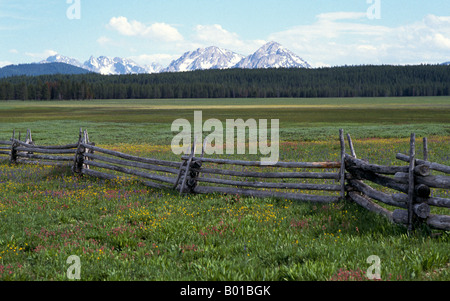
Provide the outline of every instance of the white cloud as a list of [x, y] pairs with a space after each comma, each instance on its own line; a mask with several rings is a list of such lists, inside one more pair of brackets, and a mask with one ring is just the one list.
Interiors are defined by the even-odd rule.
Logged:
[[46, 50], [40, 53], [34, 53], [26, 52], [25, 55], [30, 57], [34, 59], [45, 59], [51, 56], [58, 54], [59, 53], [53, 50]]
[[14, 63], [7, 61], [0, 61], [0, 68], [4, 67], [5, 66], [11, 65]]
[[329, 13], [323, 13], [316, 16], [320, 23], [321, 22], [328, 22], [340, 20], [358, 19], [362, 19], [367, 17], [367, 13], [355, 12], [333, 12]]
[[237, 33], [231, 32], [225, 29], [219, 24], [214, 24], [212, 25], [196, 25], [194, 28], [194, 32], [193, 39], [198, 42], [205, 46], [215, 46], [229, 49], [230, 50], [241, 53], [245, 55], [253, 52], [267, 42], [263, 40], [242, 40]]
[[17, 49], [10, 49], [9, 52], [10, 53], [14, 54], [18, 54], [19, 53]]
[[138, 21], [134, 20], [129, 21], [126, 17], [121, 16], [111, 18], [108, 24], [108, 27], [112, 28], [122, 35], [129, 36], [138, 36], [162, 41], [167, 42], [175, 42], [184, 40], [182, 36], [175, 27], [165, 23], [154, 23], [148, 26]]
[[349, 64], [404, 64], [427, 63], [437, 63], [450, 59], [450, 17], [439, 17], [432, 14], [417, 22], [396, 27], [380, 26], [378, 22], [368, 21], [366, 13], [352, 12], [336, 12], [318, 15], [314, 24], [298, 26], [270, 35], [268, 40], [274, 40], [279, 42], [292, 50], [314, 65], [318, 62], [322, 64], [338, 65]]
[[179, 56], [180, 55], [162, 54], [140, 54], [142, 55], [133, 56], [129, 58], [140, 64], [146, 65], [150, 65], [153, 63], [158, 63], [164, 66], [168, 65], [170, 62], [178, 58]]
[[101, 46], [105, 46], [111, 44], [113, 42], [110, 38], [103, 36], [102, 36], [97, 39], [97, 43], [101, 45]]

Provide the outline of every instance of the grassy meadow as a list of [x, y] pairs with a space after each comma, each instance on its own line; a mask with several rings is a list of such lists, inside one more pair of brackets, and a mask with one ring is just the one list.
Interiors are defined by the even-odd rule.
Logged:
[[[380, 258], [381, 280], [386, 281], [449, 281], [450, 277], [450, 233], [422, 227], [409, 236], [405, 229], [348, 201], [328, 205], [293, 202], [287, 199], [260, 199], [227, 195], [197, 195], [181, 196], [176, 192], [148, 188], [135, 181], [108, 181], [72, 175], [70, 168], [32, 165], [11, 165], [5, 156], [0, 156], [0, 280], [67, 280], [68, 256], [75, 255], [81, 257], [81, 281], [100, 280], [201, 281], [206, 280], [245, 281], [334, 281], [367, 280], [366, 271], [371, 267], [366, 258], [374, 254]], [[32, 130], [34, 142], [43, 145], [53, 145], [77, 142], [79, 127], [89, 130], [89, 138], [99, 146], [135, 155], [179, 161], [170, 148], [172, 136], [171, 123], [178, 118], [193, 119], [194, 110], [202, 110], [204, 119], [215, 118], [224, 121], [228, 118], [280, 119], [280, 161], [311, 161], [340, 160], [338, 129], [343, 128], [352, 135], [358, 156], [379, 164], [406, 164], [394, 159], [397, 152], [408, 153], [410, 132], [429, 139], [430, 159], [450, 166], [450, 97], [426, 98], [283, 99], [116, 100], [98, 101], [24, 102], [0, 102], [0, 140], [10, 138], [13, 129], [24, 134], [28, 128]], [[433, 190], [433, 195], [450, 198], [450, 191]], [[449, 209], [431, 208], [435, 214], [450, 214]], [[254, 155], [237, 156], [244, 160], [255, 160]], [[417, 151], [419, 158], [422, 154], [419, 139]]]

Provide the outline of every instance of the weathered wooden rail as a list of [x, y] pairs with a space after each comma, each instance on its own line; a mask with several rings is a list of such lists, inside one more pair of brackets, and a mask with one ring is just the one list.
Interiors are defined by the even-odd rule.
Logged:
[[[415, 134], [411, 134], [410, 143], [410, 155], [397, 154], [396, 158], [409, 164], [409, 166], [385, 166], [373, 164], [356, 158], [355, 151], [351, 155], [345, 154], [346, 169], [350, 175], [347, 189], [349, 198], [360, 205], [369, 210], [385, 216], [392, 221], [406, 226], [410, 232], [422, 222], [433, 228], [445, 230], [450, 230], [450, 216], [431, 214], [430, 206], [450, 208], [450, 199], [435, 197], [431, 196], [431, 189], [450, 189], [450, 177], [446, 175], [432, 175], [433, 170], [443, 173], [450, 174], [450, 166], [448, 166], [428, 161], [428, 150], [427, 139], [423, 138], [424, 160], [416, 159], [416, 147]], [[397, 193], [388, 193], [376, 190], [365, 182], [367, 181], [397, 191]], [[380, 205], [380, 203], [401, 208], [391, 211]], [[348, 134], [349, 145], [352, 144], [351, 138]]]
[[[431, 214], [430, 206], [450, 208], [450, 199], [431, 196], [431, 189], [450, 189], [450, 167], [445, 165], [428, 161], [428, 147], [426, 137], [424, 141], [424, 161], [415, 157], [415, 135], [411, 134], [410, 155], [396, 154], [397, 159], [410, 165], [385, 166], [374, 164], [358, 159], [350, 135], [346, 134], [351, 154], [346, 154], [343, 129], [339, 131], [341, 148], [340, 161], [314, 162], [281, 162], [268, 166], [258, 161], [249, 161], [209, 158], [204, 157], [204, 144], [201, 156], [195, 156], [196, 150], [194, 142], [190, 155], [181, 156], [181, 162], [176, 162], [135, 156], [99, 147], [89, 141], [88, 132], [80, 130], [77, 143], [60, 146], [37, 146], [33, 141], [29, 129], [25, 141], [15, 138], [14, 131], [11, 140], [0, 141], [0, 156], [8, 156], [11, 163], [30, 163], [60, 165], [70, 165], [74, 173], [109, 180], [127, 178], [136, 179], [150, 187], [160, 189], [175, 189], [181, 194], [206, 194], [213, 193], [248, 196], [265, 198], [269, 197], [287, 199], [299, 202], [335, 203], [346, 198], [373, 212], [383, 215], [393, 222], [405, 225], [411, 231], [422, 222], [435, 229], [450, 230], [450, 216]], [[371, 186], [367, 182], [395, 191], [395, 193], [382, 192]], [[391, 211], [382, 204], [402, 208]], [[444, 174], [432, 175], [432, 170]]]

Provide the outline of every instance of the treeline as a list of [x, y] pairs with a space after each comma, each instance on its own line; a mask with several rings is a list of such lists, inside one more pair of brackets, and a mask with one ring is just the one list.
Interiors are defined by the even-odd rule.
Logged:
[[0, 100], [57, 100], [100, 99], [153, 99], [176, 98], [261, 98], [296, 97], [302, 98], [323, 97], [368, 97], [423, 96], [443, 96], [450, 95], [450, 66], [434, 65], [417, 65], [415, 66], [351, 66], [311, 69], [259, 69], [255, 70], [243, 69], [211, 70], [171, 73], [108, 76], [96, 74], [70, 75], [48, 75], [31, 77], [21, 76], [11, 77], [0, 80]]

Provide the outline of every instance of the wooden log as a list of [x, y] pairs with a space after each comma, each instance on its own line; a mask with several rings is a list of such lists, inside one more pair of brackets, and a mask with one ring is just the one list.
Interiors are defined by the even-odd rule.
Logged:
[[[421, 198], [423, 197], [416, 197], [416, 203], [425, 203], [431, 206], [441, 207], [450, 208], [450, 199], [441, 198], [437, 197]], [[407, 195], [399, 193], [397, 194], [393, 194], [392, 196], [393, 200], [399, 203], [407, 203]]]
[[334, 203], [339, 201], [341, 199], [337, 196], [329, 196], [313, 195], [294, 193], [288, 193], [268, 191], [257, 190], [245, 189], [226, 187], [202, 186], [197, 186], [193, 192], [203, 194], [216, 193], [236, 195], [240, 195], [253, 197], [264, 198], [275, 198], [286, 199], [296, 201], [300, 201], [318, 203]]
[[[249, 161], [237, 160], [221, 159], [205, 158], [193, 157], [193, 161], [197, 161], [201, 160], [202, 162], [219, 164], [244, 166], [265, 167], [295, 168], [300, 169], [300, 168], [309, 169], [337, 169], [341, 166], [340, 162], [331, 161], [323, 162], [278, 162], [273, 165], [262, 165], [260, 161]], [[187, 161], [190, 157], [185, 155], [182, 156], [182, 160]]]
[[413, 210], [415, 214], [419, 217], [423, 219], [428, 217], [430, 213], [430, 207], [428, 204], [424, 203], [420, 203], [418, 204], [414, 204], [413, 206]]
[[173, 178], [157, 175], [147, 173], [122, 167], [94, 161], [89, 161], [84, 163], [91, 165], [89, 166], [92, 166], [107, 169], [128, 174], [153, 180], [167, 183], [174, 184], [175, 180], [174, 178]]
[[18, 145], [16, 142], [13, 142], [11, 146], [10, 155], [10, 162], [14, 164], [17, 163], [17, 151], [16, 149]]
[[12, 141], [10, 141], [0, 140], [0, 144], [3, 145], [10, 145], [8, 146], [12, 145]]
[[406, 208], [406, 200], [404, 201], [398, 202], [400, 201], [394, 199], [392, 195], [384, 193], [373, 188], [359, 180], [354, 179], [350, 179], [349, 182], [350, 183], [352, 187], [356, 188], [357, 190], [371, 198], [389, 205], [395, 206], [403, 208]]
[[387, 187], [405, 193], [409, 192], [408, 191], [408, 185], [396, 182], [393, 178], [387, 177], [388, 176], [379, 175], [370, 171], [367, 171], [352, 167], [348, 167], [347, 170], [357, 179], [363, 179], [368, 180], [379, 185]]
[[450, 231], [450, 216], [444, 215], [430, 215], [427, 219], [426, 221], [429, 226], [435, 228], [435, 229], [439, 229], [447, 231]]
[[186, 164], [186, 169], [185, 171], [183, 180], [181, 184], [180, 191], [179, 189], [180, 194], [184, 193], [184, 190], [191, 165], [192, 160], [194, 156], [196, 150], [196, 146], [197, 136], [194, 140], [194, 144], [193, 144], [191, 153], [189, 158]]
[[375, 203], [368, 198], [358, 193], [353, 191], [354, 192], [349, 192], [348, 194], [353, 201], [368, 210], [377, 214], [378, 214], [382, 215], [386, 217], [390, 220], [392, 220], [392, 212]]
[[426, 137], [424, 137], [423, 140], [423, 155], [424, 161], [428, 161], [428, 141]]
[[139, 157], [130, 155], [115, 151], [105, 149], [97, 146], [89, 145], [85, 143], [81, 143], [81, 145], [87, 148], [89, 148], [95, 151], [128, 160], [133, 161], [151, 164], [165, 166], [174, 167], [179, 168], [180, 167], [182, 163], [155, 159]]
[[[64, 145], [58, 146], [59, 145], [51, 146], [43, 146], [33, 145], [34, 148], [45, 149], [76, 149], [78, 146], [78, 144], [66, 144], [68, 145]], [[30, 145], [22, 141], [14, 139], [10, 140], [13, 142], [15, 142], [19, 145], [25, 147], [30, 147]]]
[[187, 161], [183, 161], [179, 168], [178, 174], [174, 184], [172, 188], [175, 189], [176, 189], [183, 174], [184, 169], [185, 170], [184, 166], [185, 167], [187, 163]]
[[[444, 215], [430, 215], [425, 219], [425, 223], [432, 228], [442, 230], [449, 231], [450, 229], [450, 216]], [[394, 210], [393, 215], [393, 221], [399, 224], [407, 224], [408, 220], [408, 213], [407, 211], [398, 209], [399, 210]]]
[[56, 161], [73, 161], [73, 157], [52, 156], [46, 155], [39, 155], [23, 153], [19, 153], [18, 152], [17, 157], [21, 157], [31, 159], [45, 160]]
[[297, 183], [283, 183], [261, 182], [235, 181], [231, 180], [220, 179], [214, 178], [208, 178], [200, 177], [197, 179], [199, 182], [210, 183], [228, 185], [232, 186], [247, 187], [258, 188], [287, 189], [308, 190], [331, 191], [340, 191], [340, 185], [313, 184]]
[[426, 199], [426, 203], [431, 206], [441, 207], [450, 208], [450, 199], [441, 198], [437, 197], [434, 197]]
[[347, 138], [349, 145], [352, 157], [355, 158], [357, 158], [354, 148], [352, 140], [350, 134], [347, 134]]
[[415, 186], [415, 192], [416, 196], [422, 197], [423, 198], [427, 198], [429, 197], [431, 193], [431, 189], [426, 185], [422, 184], [419, 184]]
[[[423, 177], [421, 176], [417, 176], [415, 177], [415, 181], [416, 183], [425, 185], [430, 187], [437, 188], [449, 189], [450, 187], [450, 176], [437, 175], [435, 176], [427, 176]], [[400, 182], [401, 183], [408, 183], [409, 177], [408, 179], [407, 174], [403, 173], [396, 173], [395, 176], [396, 181]]]
[[408, 172], [408, 166], [386, 166], [374, 164], [371, 164], [364, 161], [363, 160], [354, 158], [346, 154], [345, 158], [346, 160], [346, 164], [349, 166], [356, 167], [363, 170], [372, 172], [376, 173], [387, 174], [394, 174], [398, 172]]
[[162, 166], [143, 163], [132, 161], [128, 161], [120, 159], [93, 154], [89, 153], [85, 153], [83, 156], [92, 160], [96, 160], [105, 162], [115, 164], [123, 165], [131, 167], [140, 168], [148, 170], [163, 172], [174, 174], [177, 174], [178, 172], [176, 169]]
[[[330, 179], [339, 180], [339, 173], [317, 172], [260, 172], [240, 171], [204, 168], [201, 168], [201, 173], [208, 174], [226, 175], [240, 177], [265, 178], [298, 178], [321, 179]], [[193, 168], [192, 168], [192, 170], [198, 170]]]
[[108, 180], [114, 180], [120, 178], [118, 176], [110, 174], [97, 171], [90, 169], [84, 169], [80, 172], [83, 174], [98, 178]]
[[415, 176], [414, 172], [415, 164], [415, 134], [413, 133], [411, 134], [410, 143], [410, 158], [408, 176], [408, 204], [407, 202], [408, 208], [408, 231], [412, 231], [413, 229], [413, 222], [414, 216], [413, 207], [415, 200]]
[[[198, 184], [198, 180], [199, 174], [201, 172], [195, 171], [191, 171], [190, 173], [190, 177], [187, 181], [187, 184], [189, 192], [192, 192]], [[207, 139], [205, 139], [202, 146], [202, 150], [200, 160], [193, 160], [191, 164], [191, 165], [194, 169], [199, 170], [202, 166], [202, 160], [204, 156], [207, 143]], [[195, 153], [195, 148], [194, 148], [192, 153], [192, 157], [194, 157]], [[186, 167], [186, 174], [188, 171], [188, 167]], [[180, 191], [183, 191], [183, 187], [182, 187]]]
[[10, 156], [11, 152], [10, 154], [10, 151], [0, 151], [0, 155], [5, 155]]
[[20, 146], [22, 147], [17, 147], [16, 150], [22, 152], [31, 152], [35, 153], [52, 154], [75, 154], [77, 150], [73, 149], [44, 149], [32, 147], [24, 147]]
[[429, 166], [423, 164], [421, 165], [416, 165], [414, 169], [414, 171], [415, 175], [421, 176], [423, 177], [432, 175], [431, 174], [431, 172]]
[[[419, 165], [425, 165], [429, 166], [429, 168], [433, 170], [438, 171], [445, 173], [450, 174], [450, 166], [445, 165], [437, 163], [416, 159], [416, 164]], [[406, 162], [410, 162], [410, 158], [409, 156], [404, 154], [398, 153], [397, 155], [396, 153], [396, 158], [402, 161]]]
[[83, 175], [82, 170], [83, 172], [84, 163], [83, 165], [84, 159], [84, 154], [86, 150], [81, 144], [85, 141], [83, 141], [82, 128], [80, 128], [79, 131], [79, 138], [77, 144], [76, 151], [72, 168], [72, 172], [79, 175]]
[[340, 139], [341, 155], [341, 159], [340, 176], [340, 180], [341, 188], [340, 195], [341, 199], [344, 199], [345, 197], [345, 145], [343, 129], [340, 129], [339, 132]]

